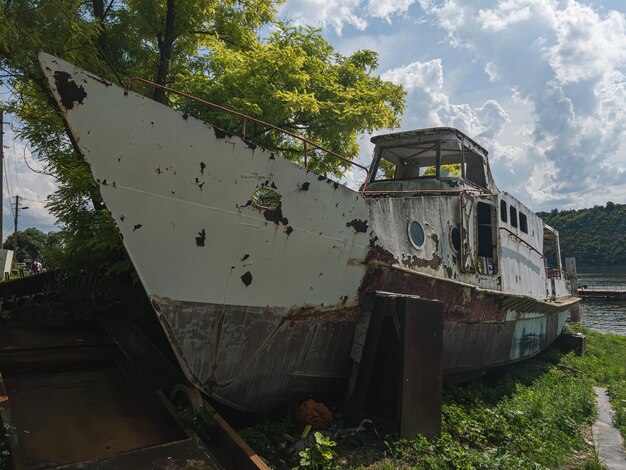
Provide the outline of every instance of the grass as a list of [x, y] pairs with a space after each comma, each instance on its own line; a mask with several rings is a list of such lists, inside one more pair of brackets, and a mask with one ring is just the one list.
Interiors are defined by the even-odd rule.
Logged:
[[12, 467], [11, 462], [9, 445], [8, 441], [11, 436], [11, 430], [8, 426], [4, 425], [0, 419], [0, 470], [7, 470]]
[[[364, 433], [344, 435], [339, 422], [324, 434], [336, 441], [337, 458], [330, 464], [311, 468], [334, 468], [385, 469], [406, 468], [429, 469], [600, 469], [590, 439], [589, 429], [596, 415], [594, 385], [607, 386], [616, 415], [616, 423], [626, 437], [626, 337], [596, 333], [578, 326], [574, 329], [587, 334], [587, 353], [580, 358], [572, 352], [564, 353], [554, 346], [537, 358], [465, 385], [445, 387], [441, 436], [430, 440], [420, 437], [408, 441], [389, 435], [380, 440]], [[243, 431], [242, 435], [258, 453], [269, 460], [273, 468], [294, 468], [299, 466], [298, 449], [285, 437], [297, 435], [301, 429], [287, 416], [274, 420], [267, 420]], [[316, 445], [315, 441], [307, 443], [310, 448]]]

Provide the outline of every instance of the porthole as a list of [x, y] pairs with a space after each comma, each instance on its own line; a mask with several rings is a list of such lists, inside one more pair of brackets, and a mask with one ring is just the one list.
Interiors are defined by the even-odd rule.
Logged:
[[275, 190], [270, 188], [263, 187], [257, 189], [254, 193], [252, 197], [252, 203], [256, 208], [267, 210], [277, 209], [281, 204], [282, 195]]
[[408, 232], [410, 241], [415, 248], [420, 248], [424, 243], [425, 238], [423, 229], [420, 223], [416, 221], [410, 221], [408, 228]]
[[451, 228], [450, 233], [450, 238], [451, 244], [455, 251], [459, 252], [461, 245], [461, 240], [459, 227], [455, 226]]

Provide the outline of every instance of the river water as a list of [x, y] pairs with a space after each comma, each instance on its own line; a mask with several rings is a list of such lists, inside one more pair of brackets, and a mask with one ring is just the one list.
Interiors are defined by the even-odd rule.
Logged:
[[[586, 326], [596, 331], [607, 333], [626, 335], [626, 302], [585, 301], [581, 301], [581, 323]], [[611, 289], [626, 289], [626, 267], [604, 268], [592, 268], [578, 267], [579, 286], [584, 286]]]

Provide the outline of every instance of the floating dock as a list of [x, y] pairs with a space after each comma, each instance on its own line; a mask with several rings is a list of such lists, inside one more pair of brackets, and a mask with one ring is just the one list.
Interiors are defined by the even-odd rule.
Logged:
[[593, 287], [587, 287], [578, 289], [578, 294], [583, 300], [600, 301], [626, 301], [626, 289], [595, 288]]

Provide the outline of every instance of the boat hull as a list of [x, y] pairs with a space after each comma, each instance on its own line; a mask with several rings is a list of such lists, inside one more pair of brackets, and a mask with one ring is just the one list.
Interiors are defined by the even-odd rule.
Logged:
[[[214, 398], [245, 411], [269, 411], [303, 398], [344, 398], [358, 366], [376, 290], [414, 295], [445, 302], [444, 367], [446, 374], [465, 373], [514, 362], [534, 355], [557, 338], [567, 314], [568, 303], [542, 302], [404, 270], [382, 254], [362, 195], [219, 129], [105, 81], [56, 58], [41, 53], [40, 61], [68, 126], [90, 168], [131, 259], [182, 368], [191, 382]], [[261, 194], [279, 194], [280, 202], [271, 208], [257, 202]]]
[[344, 398], [348, 392], [350, 379], [357, 369], [370, 315], [368, 298], [381, 291], [418, 296], [444, 302], [443, 364], [445, 380], [455, 381], [479, 375], [487, 370], [530, 358], [545, 349], [560, 335], [571, 308], [578, 299], [556, 302], [542, 302], [528, 297], [504, 295], [500, 292], [483, 290], [472, 286], [418, 274], [393, 266], [371, 262], [361, 290], [362, 302], [360, 306], [344, 307], [322, 310], [288, 310], [252, 307], [199, 304], [153, 298], [153, 304], [184, 369], [196, 385], [215, 398], [231, 406], [248, 411], [271, 411], [309, 397], [334, 400]]

